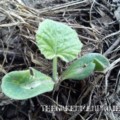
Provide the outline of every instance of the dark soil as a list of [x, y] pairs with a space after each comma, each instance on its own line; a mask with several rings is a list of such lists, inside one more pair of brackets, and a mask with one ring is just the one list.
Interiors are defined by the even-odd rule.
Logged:
[[[22, 101], [18, 101], [12, 100], [3, 95], [0, 90], [0, 120], [120, 120], [120, 66], [120, 4], [119, 0], [10, 0], [1, 0], [0, 3], [0, 79], [8, 72], [15, 70], [21, 70], [26, 69], [31, 66], [47, 74], [51, 75], [52, 68], [51, 61], [46, 60], [40, 52], [35, 44], [35, 31], [37, 30], [38, 24], [46, 18], [55, 20], [66, 23], [74, 29], [76, 30], [82, 43], [84, 44], [81, 55], [83, 55], [86, 53], [95, 52], [100, 53], [106, 56], [109, 60], [111, 64], [106, 74], [98, 73], [94, 73], [89, 77], [82, 81], [76, 81], [68, 80], [61, 83], [59, 89], [55, 91], [43, 94], [31, 99]], [[44, 111], [43, 108], [44, 105], [48, 106], [80, 106], [84, 108], [77, 110], [55, 111]], [[59, 73], [63, 71], [68, 65], [63, 62], [59, 60]], [[92, 106], [104, 106], [103, 110], [95, 110], [97, 109], [92, 110]], [[117, 110], [113, 110], [113, 106], [115, 106]], [[111, 108], [107, 112], [106, 107]], [[90, 109], [85, 108], [90, 106]]]

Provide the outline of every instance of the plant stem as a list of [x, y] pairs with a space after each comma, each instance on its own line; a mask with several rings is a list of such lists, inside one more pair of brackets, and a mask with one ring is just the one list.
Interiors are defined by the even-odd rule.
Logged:
[[58, 78], [57, 67], [57, 58], [56, 56], [53, 60], [53, 80], [56, 82], [58, 82]]

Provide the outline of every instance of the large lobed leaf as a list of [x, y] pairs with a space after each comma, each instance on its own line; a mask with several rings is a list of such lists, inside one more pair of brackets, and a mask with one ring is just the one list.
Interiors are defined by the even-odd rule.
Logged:
[[110, 65], [110, 64], [107, 58], [102, 55], [98, 53], [90, 53], [88, 54], [87, 54], [83, 56], [77, 60], [72, 63], [67, 69], [67, 70], [64, 71], [62, 75], [62, 79], [64, 80], [66, 79], [70, 79], [81, 80], [89, 76], [94, 70], [97, 71], [102, 71]]
[[68, 26], [62, 23], [47, 19], [40, 23], [40, 24], [36, 34], [36, 39], [38, 47], [43, 55], [48, 59], [53, 59], [54, 57], [58, 57], [62, 59], [64, 61], [68, 62], [76, 58], [78, 54], [81, 50], [82, 46], [82, 43], [81, 43], [75, 30], [74, 30]]
[[50, 77], [32, 68], [28, 69], [30, 70], [14, 71], [9, 73], [4, 76], [2, 80], [2, 84], [1, 87], [4, 94], [9, 97], [13, 99], [17, 99], [19, 100], [31, 98], [43, 93], [53, 90], [54, 84], [54, 83]]

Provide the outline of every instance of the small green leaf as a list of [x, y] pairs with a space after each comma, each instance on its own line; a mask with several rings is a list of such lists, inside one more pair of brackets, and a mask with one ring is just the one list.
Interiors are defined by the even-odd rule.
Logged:
[[94, 58], [93, 62], [96, 64], [95, 69], [95, 71], [102, 71], [110, 65], [110, 64], [107, 58], [101, 54], [97, 53], [89, 53], [92, 54], [93, 58]]
[[48, 59], [53, 59], [54, 57], [58, 57], [62, 59], [62, 60], [67, 62], [71, 61], [76, 58], [78, 54], [81, 50], [82, 46], [82, 43], [81, 43], [75, 30], [74, 30], [68, 26], [62, 23], [47, 19], [40, 23], [38, 30], [36, 34], [36, 39], [38, 47], [43, 55]]
[[[72, 63], [67, 69], [67, 70], [64, 71], [62, 75], [62, 78], [65, 79], [71, 78], [74, 79], [84, 79], [86, 74], [86, 78], [87, 77], [95, 70], [96, 71], [102, 71], [107, 67], [110, 65], [110, 64], [107, 58], [106, 58], [102, 55], [98, 53], [90, 53], [88, 54], [87, 54], [83, 56], [77, 60]], [[79, 74], [80, 73], [75, 71], [78, 71], [79, 69], [83, 69], [82, 73], [81, 71], [80, 74]], [[84, 77], [79, 77], [82, 76], [81, 74], [84, 74]], [[94, 65], [92, 64], [90, 63], [94, 63]], [[86, 68], [91, 67], [88, 69]], [[86, 70], [84, 71], [84, 68]], [[85, 72], [86, 72], [87, 73], [83, 73]], [[89, 71], [89, 75], [88, 73]]]
[[94, 62], [96, 66], [95, 65], [95, 70], [98, 71], [103, 71], [105, 69], [105, 65], [99, 60], [98, 60], [96, 57], [93, 62]]
[[1, 87], [4, 94], [9, 97], [13, 99], [16, 99], [21, 100], [31, 98], [43, 93], [48, 92], [52, 90], [53, 90], [54, 84], [54, 83], [50, 77], [32, 68], [28, 69], [30, 70], [14, 71], [9, 73], [4, 76], [2, 80], [2, 83]]
[[66, 69], [69, 71], [65, 71], [63, 74], [62, 78], [63, 80], [68, 79], [82, 80], [84, 79], [93, 73], [95, 66], [95, 64], [93, 63], [89, 63], [91, 64], [88, 64], [84, 66], [78, 68], [78, 67], [75, 68], [70, 70]]

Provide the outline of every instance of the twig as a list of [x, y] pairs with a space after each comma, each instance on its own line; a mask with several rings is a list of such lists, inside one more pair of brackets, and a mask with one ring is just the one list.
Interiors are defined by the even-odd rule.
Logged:
[[107, 73], [105, 77], [105, 87], [106, 85], [105, 89], [105, 93], [107, 93], [108, 83], [108, 78], [110, 74], [112, 69], [114, 68], [116, 64], [120, 62], [120, 58], [119, 58], [113, 62], [104, 72]]
[[115, 93], [117, 93], [118, 94], [120, 90], [119, 88], [120, 84], [120, 69], [117, 76], [117, 78], [115, 87], [115, 91], [114, 89]]
[[114, 36], [118, 34], [120, 34], [120, 29], [119, 31], [112, 33], [103, 38], [102, 40], [104, 40], [110, 37]]
[[119, 45], [120, 41], [120, 37], [112, 44], [113, 45], [109, 47], [109, 49], [102, 55], [108, 56], [111, 51], [118, 45]]
[[24, 24], [24, 22], [12, 22], [14, 23], [2, 24], [1, 23], [0, 27], [6, 27], [17, 26], [21, 24]]
[[120, 58], [116, 59], [113, 63], [111, 63], [109, 67], [105, 69], [104, 73], [108, 73], [107, 72], [112, 70], [116, 64], [120, 62]]

